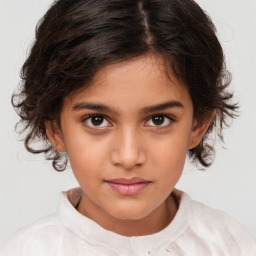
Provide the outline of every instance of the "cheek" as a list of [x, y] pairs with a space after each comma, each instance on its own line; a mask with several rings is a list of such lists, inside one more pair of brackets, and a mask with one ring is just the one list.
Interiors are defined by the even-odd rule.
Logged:
[[188, 134], [184, 133], [183, 134], [173, 133], [171, 135], [156, 141], [155, 145], [152, 148], [152, 155], [155, 155], [154, 159], [163, 166], [169, 167], [170, 168], [171, 166], [176, 167], [180, 166], [183, 167], [185, 159], [187, 154], [189, 137]]
[[166, 151], [162, 153], [162, 156], [159, 156], [158, 166], [158, 170], [159, 169], [163, 170], [159, 176], [162, 180], [165, 183], [169, 186], [170, 185], [175, 185], [176, 183], [179, 179], [181, 175], [183, 170], [186, 157], [186, 151], [182, 150], [183, 151], [179, 151], [176, 147], [175, 150], [169, 150], [167, 153]]
[[88, 148], [82, 148], [76, 152], [73, 151], [69, 153], [69, 159], [73, 170], [76, 171], [96, 170], [102, 165], [105, 159], [105, 151], [101, 148], [94, 147], [94, 148], [89, 146]]
[[180, 133], [176, 132], [160, 140], [159, 139], [153, 148], [152, 146], [151, 156], [151, 160], [153, 164], [155, 170], [162, 170], [156, 173], [155, 177], [162, 180], [161, 184], [168, 189], [174, 187], [178, 181], [182, 173], [184, 166], [187, 153], [187, 146], [189, 137], [188, 132], [184, 132]]
[[80, 136], [75, 136], [68, 140], [68, 143], [66, 143], [67, 151], [69, 158], [70, 163], [74, 173], [83, 172], [85, 175], [87, 172], [87, 170], [96, 172], [105, 160], [107, 155], [107, 151], [108, 145], [104, 140], [96, 141], [89, 136], [82, 135]]

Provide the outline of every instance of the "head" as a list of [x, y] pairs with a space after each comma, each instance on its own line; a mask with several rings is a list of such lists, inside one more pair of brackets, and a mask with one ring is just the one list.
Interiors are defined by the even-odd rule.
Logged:
[[[222, 48], [215, 34], [215, 28], [211, 20], [194, 1], [190, 0], [129, 0], [125, 1], [111, 0], [59, 0], [54, 3], [38, 24], [36, 32], [36, 39], [22, 70], [21, 92], [13, 96], [13, 103], [27, 131], [25, 145], [28, 151], [35, 153], [45, 153], [46, 158], [53, 161], [53, 167], [59, 171], [66, 169], [68, 155], [52, 146], [47, 136], [46, 130], [49, 123], [56, 125], [61, 129], [61, 114], [67, 98], [88, 89], [93, 90], [94, 80], [100, 72], [108, 67], [118, 64], [122, 65], [146, 56], [155, 56], [155, 59], [161, 59], [160, 64], [170, 81], [175, 80], [186, 89], [191, 100], [192, 111], [194, 124], [207, 124], [207, 128], [198, 143], [189, 148], [187, 152], [190, 158], [205, 167], [211, 165], [214, 149], [209, 139], [209, 135], [216, 129], [220, 138], [222, 137], [222, 129], [228, 117], [233, 117], [236, 106], [230, 102], [232, 95], [226, 91], [230, 81], [230, 74], [226, 69]], [[40, 148], [34, 148], [33, 143], [38, 140], [43, 142]], [[104, 91], [104, 87], [100, 88]]]

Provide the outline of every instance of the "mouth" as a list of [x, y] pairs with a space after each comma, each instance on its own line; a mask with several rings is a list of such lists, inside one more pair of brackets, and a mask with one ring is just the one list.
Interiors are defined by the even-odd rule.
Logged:
[[121, 178], [109, 180], [104, 181], [112, 188], [112, 189], [121, 195], [132, 196], [136, 195], [138, 194], [150, 184], [153, 182], [140, 178], [136, 177], [131, 179]]

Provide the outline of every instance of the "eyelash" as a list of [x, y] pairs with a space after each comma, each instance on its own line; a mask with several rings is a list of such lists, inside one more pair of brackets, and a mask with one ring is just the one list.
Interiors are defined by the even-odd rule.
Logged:
[[[107, 121], [109, 124], [110, 122], [109, 123], [108, 118], [102, 115], [98, 114], [92, 114], [94, 115], [89, 115], [85, 117], [82, 121], [83, 123], [87, 123], [86, 122], [94, 117], [104, 118], [103, 119], [104, 121], [102, 122]], [[108, 126], [104, 126], [102, 127], [90, 125], [86, 124], [87, 127], [94, 129], [98, 129], [102, 128], [101, 129], [106, 127], [110, 127]]]
[[[145, 122], [147, 123], [155, 117], [161, 117], [165, 118], [164, 123], [168, 118], [168, 124], [163, 126], [159, 125], [147, 125], [147, 127], [153, 127], [158, 129], [162, 129], [167, 128], [173, 123], [176, 121], [174, 117], [170, 115], [166, 114], [155, 114], [146, 119], [148, 120]], [[110, 122], [106, 116], [99, 114], [93, 114], [86, 116], [82, 121], [82, 122], [87, 124], [84, 125], [92, 129], [104, 129], [105, 127], [109, 127], [112, 125], [102, 126], [103, 127], [99, 126], [89, 125], [86, 122], [94, 117], [96, 117], [103, 118], [103, 122], [107, 121], [109, 124]]]
[[167, 118], [168, 121], [168, 124], [166, 125], [153, 125], [150, 127], [154, 127], [158, 129], [162, 129], [167, 128], [172, 124], [176, 121], [175, 120], [173, 116], [165, 114], [156, 114], [152, 116], [151, 116], [146, 123], [147, 123], [153, 120], [153, 118], [158, 117], [165, 118], [164, 121], [165, 124]]

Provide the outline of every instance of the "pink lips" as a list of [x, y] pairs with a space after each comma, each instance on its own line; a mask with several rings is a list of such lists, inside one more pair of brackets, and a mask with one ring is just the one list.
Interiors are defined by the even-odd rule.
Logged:
[[130, 195], [128, 196], [136, 195], [151, 183], [150, 181], [144, 180], [145, 179], [134, 177], [136, 178], [128, 179], [121, 178], [119, 179], [114, 179], [106, 181], [109, 186], [117, 192], [122, 195]]

